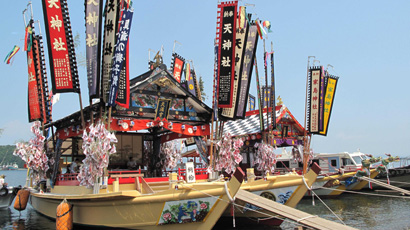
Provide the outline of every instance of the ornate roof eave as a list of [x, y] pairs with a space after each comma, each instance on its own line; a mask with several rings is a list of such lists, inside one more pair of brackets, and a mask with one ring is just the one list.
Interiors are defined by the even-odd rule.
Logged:
[[176, 94], [177, 93], [185, 96], [188, 101], [192, 104], [194, 103], [201, 107], [204, 111], [209, 113], [211, 116], [212, 112], [212, 108], [209, 107], [195, 96], [193, 95], [187, 90], [178, 82], [175, 79], [172, 75], [167, 69], [165, 65], [161, 65], [161, 66], [156, 68], [155, 70], [151, 70], [131, 80], [130, 89], [130, 93], [139, 91], [138, 90], [142, 87], [162, 77], [166, 77], [170, 82], [176, 86], [173, 90], [177, 90]]

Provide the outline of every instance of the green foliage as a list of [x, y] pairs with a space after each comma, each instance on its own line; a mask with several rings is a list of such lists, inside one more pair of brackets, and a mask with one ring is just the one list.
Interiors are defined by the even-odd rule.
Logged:
[[16, 156], [13, 155], [13, 153], [16, 148], [16, 146], [14, 145], [2, 145], [4, 146], [0, 146], [0, 165], [16, 163], [18, 164], [19, 168], [23, 168], [24, 164], [24, 162], [20, 157]]
[[204, 81], [202, 80], [202, 76], [200, 76], [199, 79], [199, 88], [201, 93], [202, 101], [205, 101], [207, 98], [207, 96], [205, 92], [204, 85]]

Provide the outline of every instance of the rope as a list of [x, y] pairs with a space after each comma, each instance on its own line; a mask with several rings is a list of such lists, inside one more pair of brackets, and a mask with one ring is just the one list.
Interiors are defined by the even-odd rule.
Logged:
[[319, 217], [316, 215], [310, 215], [312, 216], [307, 216], [297, 220], [297, 222], [303, 221], [303, 220], [314, 217]]
[[328, 207], [325, 202], [323, 202], [317, 194], [312, 190], [311, 192], [319, 199], [317, 200], [320, 200], [327, 209], [336, 217], [337, 217], [342, 224], [346, 226], [346, 225], [341, 218]]
[[225, 190], [228, 197], [231, 202], [234, 202], [235, 201], [234, 198], [233, 199], [229, 192], [227, 185], [227, 180], [224, 184]]
[[377, 194], [371, 193], [359, 192], [348, 190], [333, 189], [331, 188], [322, 187], [320, 188], [325, 189], [337, 191], [344, 191], [344, 192], [357, 194], [364, 195], [376, 196], [387, 197], [395, 198], [410, 199], [410, 196], [399, 196], [393, 195]]
[[[312, 185], [311, 187], [308, 186], [306, 182], [305, 177], [302, 177], [302, 179], [306, 187], [312, 194], [312, 205], [315, 206], [314, 200], [314, 196], [316, 196], [317, 197], [319, 201], [321, 201], [324, 205], [334, 216], [338, 218], [340, 222], [344, 225], [346, 225], [341, 218], [328, 207], [320, 198], [312, 189]], [[299, 223], [299, 220], [298, 221]]]
[[406, 182], [396, 181], [387, 180], [377, 179], [379, 181], [386, 182], [390, 181], [390, 183], [405, 184], [410, 184], [410, 183]]
[[57, 218], [58, 218], [62, 217], [66, 215], [72, 210], [74, 205], [70, 205], [70, 209], [61, 215], [59, 217], [57, 214]]

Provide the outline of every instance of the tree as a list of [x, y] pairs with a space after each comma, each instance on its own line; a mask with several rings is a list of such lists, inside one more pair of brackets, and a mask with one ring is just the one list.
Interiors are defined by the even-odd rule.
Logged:
[[202, 101], [204, 101], [208, 98], [205, 92], [204, 87], [204, 83], [202, 79], [202, 76], [200, 76], [199, 79], [199, 89], [201, 93]]

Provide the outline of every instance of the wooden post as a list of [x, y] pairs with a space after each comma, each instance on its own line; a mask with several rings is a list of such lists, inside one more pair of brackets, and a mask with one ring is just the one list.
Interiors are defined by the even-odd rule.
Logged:
[[307, 160], [309, 155], [310, 141], [309, 139], [308, 141], [307, 125], [307, 110], [308, 90], [309, 73], [310, 59], [311, 57], [315, 57], [313, 56], [308, 56], [307, 70], [306, 85], [305, 107], [304, 132], [304, 136], [303, 141], [304, 145], [303, 154], [303, 175], [306, 174], [307, 166]]
[[81, 95], [81, 91], [79, 91], [78, 94], [79, 95], [80, 109], [81, 116], [82, 128], [85, 129], [85, 124], [83, 112], [82, 100]]
[[108, 131], [110, 131], [111, 117], [111, 112], [112, 108], [110, 105], [108, 115], [108, 122], [107, 120], [108, 126]]
[[[257, 88], [257, 92], [259, 107], [259, 113], [260, 123], [260, 127], [262, 134], [263, 135], [264, 131], [264, 127], [263, 112], [263, 105], [261, 103], [261, 98], [260, 87], [258, 71], [257, 60], [256, 56], [254, 61], [255, 67], [256, 78]], [[262, 137], [263, 140], [263, 136], [262, 136]]]

